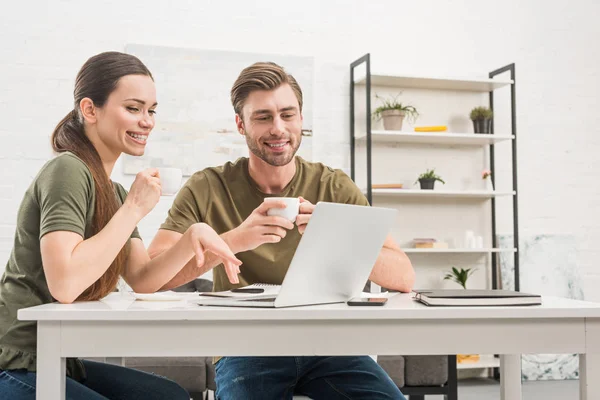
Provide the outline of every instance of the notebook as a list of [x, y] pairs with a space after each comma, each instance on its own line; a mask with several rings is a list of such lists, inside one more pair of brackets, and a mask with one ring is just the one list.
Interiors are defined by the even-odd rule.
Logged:
[[541, 296], [534, 294], [505, 290], [472, 290], [468, 289], [450, 290], [445, 290], [414, 290], [414, 300], [418, 301], [428, 306], [520, 306], [541, 305]]
[[239, 289], [245, 290], [248, 289], [252, 290], [254, 289], [258, 289], [262, 291], [261, 293], [247, 293], [228, 290], [227, 291], [213, 292], [203, 292], [198, 294], [203, 297], [224, 298], [253, 299], [258, 299], [266, 297], [275, 297], [279, 292], [281, 285], [270, 284], [262, 283], [256, 283], [251, 285], [245, 286]]

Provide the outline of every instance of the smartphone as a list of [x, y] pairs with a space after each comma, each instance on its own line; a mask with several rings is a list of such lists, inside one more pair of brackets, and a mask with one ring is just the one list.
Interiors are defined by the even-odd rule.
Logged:
[[351, 299], [346, 303], [350, 306], [382, 306], [386, 303], [388, 299], [386, 298], [381, 298], [370, 297], [366, 298], [353, 298]]

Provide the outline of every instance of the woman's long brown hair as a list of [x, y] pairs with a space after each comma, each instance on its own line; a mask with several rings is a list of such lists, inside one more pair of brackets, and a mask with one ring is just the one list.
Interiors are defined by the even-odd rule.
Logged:
[[[151, 73], [143, 63], [136, 57], [128, 54], [117, 52], [105, 52], [90, 58], [81, 68], [76, 78], [74, 93], [74, 109], [65, 116], [58, 124], [52, 134], [51, 141], [53, 149], [56, 153], [71, 152], [82, 160], [88, 167], [93, 177], [95, 189], [95, 206], [90, 232], [93, 236], [103, 229], [116, 212], [120, 206], [112, 181], [105, 171], [99, 153], [85, 133], [82, 117], [79, 113], [79, 103], [84, 98], [90, 98], [96, 107], [102, 107], [116, 87], [120, 78], [127, 75], [144, 75], [152, 78]], [[118, 280], [124, 269], [129, 250], [126, 244], [121, 250], [105, 273], [79, 296], [77, 300], [99, 300], [115, 289]]]

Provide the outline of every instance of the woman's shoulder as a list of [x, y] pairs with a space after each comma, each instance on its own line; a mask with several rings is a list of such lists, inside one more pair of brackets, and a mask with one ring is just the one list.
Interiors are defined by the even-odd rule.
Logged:
[[80, 177], [92, 179], [91, 173], [88, 167], [83, 160], [82, 160], [74, 154], [69, 152], [64, 152], [47, 161], [40, 171], [40, 175], [46, 176], [51, 175], [58, 179], [70, 179]]
[[60, 190], [78, 187], [84, 187], [88, 190], [93, 190], [94, 184], [93, 178], [90, 170], [83, 160], [82, 160], [74, 154], [69, 152], [64, 152], [47, 161], [35, 178], [32, 185], [33, 187], [42, 188], [46, 191], [55, 188]]

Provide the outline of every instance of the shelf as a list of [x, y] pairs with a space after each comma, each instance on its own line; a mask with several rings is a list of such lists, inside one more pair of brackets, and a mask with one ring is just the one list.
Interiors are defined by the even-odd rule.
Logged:
[[500, 360], [492, 355], [480, 355], [480, 360], [475, 363], [457, 363], [457, 370], [473, 369], [480, 368], [493, 368], [500, 367]]
[[[416, 132], [386, 131], [374, 130], [371, 135], [372, 143], [408, 143], [431, 144], [459, 145], [462, 146], [484, 146], [500, 142], [514, 139], [514, 135], [483, 134], [463, 133], [433, 132]], [[366, 136], [355, 137], [357, 142], [366, 142]]]
[[404, 253], [417, 253], [421, 254], [426, 253], [488, 253], [511, 252], [516, 252], [516, 248], [476, 248], [474, 249], [468, 248], [412, 248], [403, 248]]
[[[404, 76], [385, 74], [371, 74], [371, 86], [390, 86], [404, 88], [431, 89], [438, 90], [451, 90], [481, 92], [488, 92], [509, 85], [513, 84], [513, 80], [481, 78], [474, 79], [468, 78], [438, 77], [410, 76]], [[362, 85], [366, 85], [366, 77], [362, 77], [355, 79], [355, 84]]]
[[[459, 198], [488, 198], [506, 196], [511, 196], [517, 193], [513, 191], [502, 192], [498, 191], [472, 190], [465, 191], [439, 190], [406, 189], [372, 189], [373, 196], [396, 196], [400, 197], [404, 196], [409, 197], [436, 197]], [[365, 189], [362, 193], [366, 193]]]

